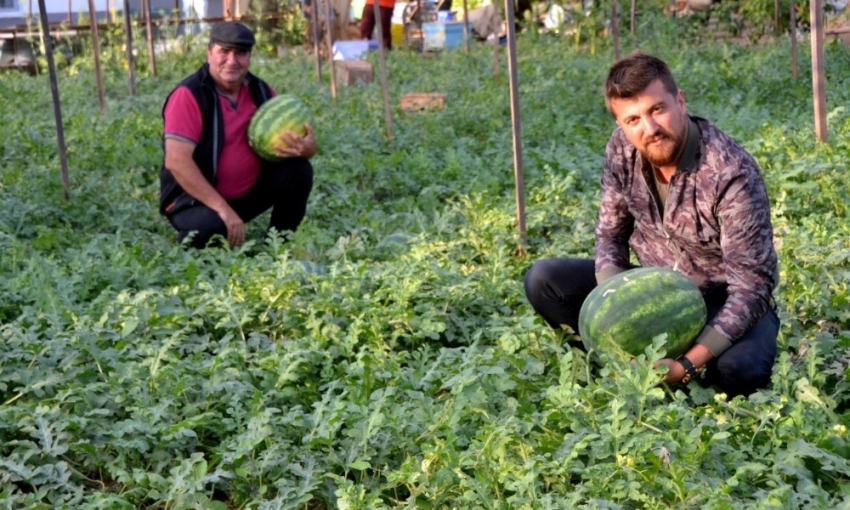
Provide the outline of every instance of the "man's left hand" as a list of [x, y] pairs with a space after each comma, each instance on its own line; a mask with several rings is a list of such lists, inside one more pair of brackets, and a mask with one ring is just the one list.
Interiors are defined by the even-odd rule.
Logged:
[[284, 143], [275, 147], [276, 152], [279, 157], [298, 157], [308, 159], [317, 153], [317, 145], [313, 133], [313, 127], [309, 124], [305, 124], [306, 133], [303, 137], [291, 131], [284, 132], [279, 138]]
[[654, 367], [658, 367], [661, 365], [667, 366], [668, 370], [664, 380], [665, 384], [676, 384], [680, 382], [686, 374], [686, 372], [682, 364], [675, 360], [670, 358], [658, 359], [654, 364]]

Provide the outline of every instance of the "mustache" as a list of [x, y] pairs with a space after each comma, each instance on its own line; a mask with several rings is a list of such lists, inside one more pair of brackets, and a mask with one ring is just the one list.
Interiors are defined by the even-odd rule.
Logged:
[[648, 144], [663, 140], [671, 140], [672, 136], [668, 133], [662, 130], [659, 130], [654, 133], [644, 138], [644, 143]]

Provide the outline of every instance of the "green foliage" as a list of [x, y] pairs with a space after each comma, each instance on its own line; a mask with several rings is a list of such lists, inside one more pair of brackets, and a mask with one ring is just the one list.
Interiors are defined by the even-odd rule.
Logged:
[[156, 213], [162, 102], [172, 87], [203, 60], [204, 37], [191, 38], [157, 61], [158, 76], [139, 70], [136, 97], [129, 96], [118, 52], [104, 60], [105, 112], [99, 114], [92, 60], [82, 56], [58, 76], [71, 176], [71, 200], [63, 199], [48, 82], [44, 76], [5, 75], [0, 83], [3, 130], [0, 152], [0, 503], [11, 508], [843, 508], [850, 500], [850, 385], [850, 255], [847, 225], [848, 90], [850, 56], [843, 46], [826, 47], [830, 144], [819, 144], [813, 134], [807, 65], [792, 79], [785, 44], [747, 49], [705, 41], [682, 45], [680, 24], [659, 16], [653, 38], [640, 46], [669, 60], [694, 113], [711, 119], [741, 142], [759, 161], [768, 184], [781, 266], [781, 350], [770, 389], [730, 401], [710, 387], [662, 388], [650, 364], [666, 347], [659, 337], [634, 364], [612, 363], [601, 369], [572, 347], [576, 336], [548, 329], [525, 302], [521, 278], [534, 259], [592, 253], [599, 173], [605, 144], [614, 126], [601, 101], [601, 83], [612, 58], [609, 41], [598, 39], [595, 54], [569, 37], [520, 36], [518, 48], [528, 240], [518, 258], [507, 73], [493, 78], [491, 47], [426, 56], [401, 49], [387, 55], [393, 105], [405, 91], [446, 91], [446, 109], [414, 115], [394, 111], [393, 140], [384, 140], [380, 86], [341, 88], [336, 103], [313, 78], [311, 57], [295, 51], [284, 59], [254, 58], [254, 69], [278, 90], [299, 95], [316, 114], [316, 181], [305, 222], [289, 243], [263, 238], [264, 216], [248, 225], [248, 243], [241, 248], [188, 251], [176, 245], [172, 228]]

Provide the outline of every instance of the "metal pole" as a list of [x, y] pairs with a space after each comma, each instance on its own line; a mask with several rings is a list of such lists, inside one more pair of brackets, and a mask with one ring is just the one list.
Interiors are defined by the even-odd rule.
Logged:
[[126, 41], [128, 65], [128, 84], [131, 97], [135, 97], [135, 87], [134, 64], [133, 47], [132, 26], [131, 22], [129, 0], [123, 0], [124, 18], [124, 24], [126, 35]]
[[633, 38], [636, 32], [636, 0], [631, 0], [630, 33]]
[[150, 0], [143, 0], [145, 21], [146, 26], [148, 50], [149, 54], [149, 60], [150, 72], [154, 77], [157, 73], [155, 55], [155, 49], [154, 45], [151, 15], [151, 9]]
[[42, 40], [47, 58], [53, 103], [61, 168], [61, 172], [64, 189], [64, 195], [66, 200], [70, 200], [70, 186], [69, 173], [67, 159], [67, 152], [65, 143], [60, 101], [55, 64], [53, 56], [52, 43], [47, 15], [47, 10], [45, 4], [45, 0], [38, 0], [40, 15], [40, 21], [42, 29]]
[[615, 57], [616, 60], [619, 60], [620, 56], [619, 25], [618, 5], [617, 0], [611, 0], [611, 24], [614, 47]]
[[499, 48], [499, 39], [494, 32], [493, 47], [493, 75], [497, 77], [500, 75]]
[[781, 10], [780, 5], [780, 0], [774, 0], [774, 14], [775, 34], [777, 37], [781, 35], [780, 20], [780, 14]]
[[796, 9], [795, 0], [790, 0], [790, 32], [791, 42], [792, 64], [792, 74], [793, 78], [797, 79], [799, 75], [798, 64], [797, 32], [796, 21]]
[[506, 21], [507, 29], [508, 61], [510, 84], [511, 112], [512, 119], [513, 153], [517, 221], [520, 240], [520, 254], [527, 241], [525, 217], [524, 182], [522, 160], [522, 140], [518, 91], [519, 87], [518, 78], [515, 27], [515, 18], [513, 0], [505, 0]]
[[100, 108], [100, 112], [103, 113], [105, 109], [104, 93], [100, 57], [96, 13], [94, 5], [94, 0], [88, 0], [90, 15], [90, 22], [92, 37], [92, 42], [95, 64], [96, 75], [98, 90], [98, 95]]
[[826, 116], [826, 80], [824, 68], [824, 52], [823, 45], [824, 33], [822, 0], [811, 0], [810, 5], [812, 60], [812, 76], [813, 84], [815, 125], [817, 138], [824, 143], [828, 142]]
[[317, 82], [321, 83], [322, 79], [321, 74], [321, 65], [319, 47], [320, 32], [319, 23], [319, 16], [318, 0], [311, 0], [311, 11], [313, 35], [313, 46], [315, 61], [315, 73]]
[[378, 0], [373, 0], [373, 4], [376, 23], [376, 32], [378, 43], [379, 56], [378, 56], [383, 96], [385, 119], [385, 138], [388, 140], [392, 138], [392, 118], [389, 95], [385, 51], [383, 40], [379, 4]]
[[337, 87], [335, 71], [335, 64], [334, 64], [332, 51], [333, 45], [333, 39], [331, 19], [332, 15], [331, 0], [324, 0], [326, 3], [326, 33], [327, 55], [330, 72], [331, 91], [333, 100], [336, 101], [337, 97]]
[[463, 17], [463, 24], [464, 38], [465, 52], [468, 56], [470, 50], [469, 47], [469, 35], [468, 8], [468, 4], [467, 0], [463, 0], [463, 8], [464, 12]]

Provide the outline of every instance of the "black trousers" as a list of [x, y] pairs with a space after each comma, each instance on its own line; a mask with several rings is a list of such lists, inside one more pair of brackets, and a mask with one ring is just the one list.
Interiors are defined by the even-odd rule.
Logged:
[[[305, 216], [307, 203], [313, 184], [313, 169], [309, 160], [301, 158], [289, 158], [279, 162], [265, 162], [257, 181], [247, 194], [237, 199], [228, 200], [229, 204], [246, 224], [270, 208], [272, 209], [269, 228], [273, 228], [282, 233], [286, 231], [295, 231]], [[217, 213], [199, 201], [192, 206], [182, 209], [176, 213], [168, 216], [168, 220], [178, 232], [178, 238], [181, 243], [191, 233], [195, 233], [191, 240], [191, 246], [198, 248], [206, 247], [213, 236], [218, 235], [227, 238], [227, 228]]]
[[[392, 49], [391, 28], [391, 22], [394, 9], [386, 7], [379, 6], [381, 32], [384, 49]], [[371, 40], [376, 20], [374, 10], [374, 4], [364, 5], [364, 8], [361, 18], [360, 30], [362, 39]]]
[[[524, 281], [526, 296], [535, 311], [540, 314], [549, 325], [558, 330], [565, 323], [577, 334], [579, 313], [584, 300], [596, 286], [594, 259], [580, 259], [558, 258], [541, 260], [535, 263], [527, 273]], [[779, 321], [775, 308], [771, 309], [728, 349], [708, 363], [703, 384], [716, 384], [731, 398], [737, 395], [748, 395], [769, 384], [777, 349]], [[709, 321], [719, 312], [725, 301], [724, 297], [713, 297], [706, 300]]]

